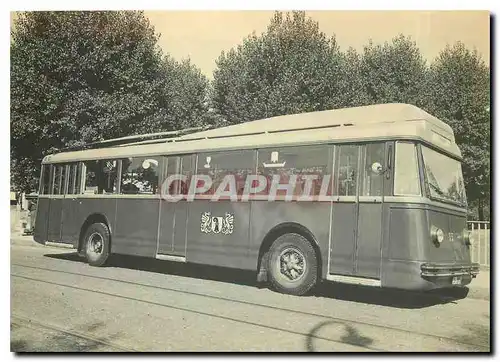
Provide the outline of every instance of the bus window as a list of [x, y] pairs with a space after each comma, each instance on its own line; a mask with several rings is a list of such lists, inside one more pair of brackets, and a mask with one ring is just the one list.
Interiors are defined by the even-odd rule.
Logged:
[[[212, 185], [210, 189], [203, 194], [208, 195], [213, 195], [222, 183], [226, 184], [229, 180], [226, 176], [234, 177], [234, 183], [235, 189], [237, 195], [242, 195], [244, 190], [245, 182], [248, 174], [252, 174], [255, 170], [255, 151], [252, 150], [234, 151], [223, 153], [203, 153], [198, 155], [197, 173], [210, 176], [212, 180]], [[228, 186], [223, 191], [230, 191]]]
[[69, 167], [66, 166], [68, 165], [61, 165], [61, 183], [60, 194], [62, 195], [66, 193], [67, 193], [66, 188], [66, 184], [68, 177]]
[[53, 195], [57, 195], [61, 194], [61, 176], [62, 172], [60, 171], [64, 170], [63, 166], [57, 165], [53, 165], [54, 169], [54, 180], [53, 184], [52, 193]]
[[[361, 188], [360, 196], [382, 196], [383, 192], [383, 174], [382, 172], [385, 168], [385, 143], [374, 143], [363, 146], [363, 157], [364, 161], [362, 165]], [[379, 166], [378, 171], [375, 166]]]
[[112, 194], [117, 192], [117, 185], [118, 179], [117, 174], [118, 160], [100, 160], [98, 161], [94, 160], [85, 162], [86, 169], [85, 188], [85, 193], [96, 194]]
[[51, 165], [47, 164], [43, 166], [42, 181], [42, 185], [41, 194], [45, 195], [50, 194], [50, 183], [51, 169]]
[[337, 146], [338, 160], [336, 164], [336, 169], [334, 183], [337, 184], [338, 190], [337, 195], [342, 196], [356, 196], [357, 184], [357, 173], [359, 150], [359, 146], [355, 145], [343, 145]]
[[71, 194], [70, 195], [75, 193], [76, 170], [77, 165], [75, 162], [74, 164], [70, 164], [68, 170], [68, 177], [67, 175], [68, 181], [68, 185], [67, 194]]
[[83, 164], [84, 163], [80, 162], [76, 165], [76, 170], [75, 189], [75, 194], [81, 194], [83, 190], [82, 189], [82, 172]]
[[158, 189], [159, 179], [159, 171], [161, 168], [161, 157], [153, 157], [150, 156], [146, 157], [136, 157], [124, 159], [122, 161], [122, 172], [120, 194], [156, 194]]
[[419, 177], [417, 156], [416, 145], [412, 143], [402, 142], [396, 142], [395, 159], [394, 191], [394, 195], [407, 196], [421, 195]]
[[[286, 184], [292, 175], [297, 176], [293, 194], [294, 199], [302, 197], [318, 196], [320, 192], [323, 176], [327, 173], [329, 161], [329, 157], [328, 146], [305, 146], [303, 147], [292, 147], [276, 149], [265, 149], [259, 150], [258, 157], [258, 174], [266, 177], [268, 181], [266, 193], [270, 191], [271, 181], [275, 175], [279, 175], [280, 180], [280, 184]], [[278, 190], [276, 194], [278, 198], [286, 196], [288, 190]], [[312, 181], [307, 181], [308, 177]]]

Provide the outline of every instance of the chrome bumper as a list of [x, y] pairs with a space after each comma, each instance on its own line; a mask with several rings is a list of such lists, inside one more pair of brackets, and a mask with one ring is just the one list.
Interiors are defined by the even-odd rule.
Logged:
[[421, 265], [421, 276], [426, 277], [442, 277], [465, 276], [470, 276], [475, 277], [479, 272], [479, 264], [477, 263], [458, 264], [450, 263], [426, 263]]

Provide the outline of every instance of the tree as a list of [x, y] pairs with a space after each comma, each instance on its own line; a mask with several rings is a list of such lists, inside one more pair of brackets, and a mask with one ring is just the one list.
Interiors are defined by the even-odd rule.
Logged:
[[452, 46], [447, 46], [438, 56], [435, 61], [431, 64], [426, 89], [427, 98], [425, 108], [430, 112], [450, 125], [454, 131], [456, 140], [462, 152], [464, 160], [463, 169], [468, 199], [472, 207], [478, 210], [477, 217], [483, 221], [485, 217], [485, 207], [489, 206], [490, 190], [490, 96], [490, 70], [477, 52], [467, 49], [463, 43], [458, 42]]
[[99, 140], [139, 133], [164, 131], [202, 123], [206, 113], [205, 105], [207, 80], [189, 61], [179, 63], [168, 57], [164, 58], [157, 44], [158, 36], [142, 12], [128, 11], [94, 11], [90, 12], [29, 12], [21, 13], [14, 25], [11, 36], [11, 181], [18, 191], [32, 191], [37, 182], [41, 158], [57, 149]]
[[420, 107], [423, 103], [423, 99], [427, 68], [426, 63], [422, 55], [415, 42], [402, 35], [400, 35], [388, 43], [374, 45], [371, 41], [365, 47], [359, 61], [359, 70], [368, 100], [369, 104], [398, 102], [414, 104]]
[[349, 59], [341, 53], [334, 38], [327, 38], [325, 34], [319, 31], [318, 23], [307, 17], [303, 11], [284, 14], [280, 12], [275, 13], [266, 32], [259, 36], [253, 34], [246, 38], [241, 44], [220, 56], [217, 61], [217, 67], [214, 74], [212, 100], [215, 111], [230, 124], [279, 115], [338, 108], [359, 102], [358, 97], [359, 88], [351, 86], [349, 80], [352, 76], [348, 71], [347, 65]]

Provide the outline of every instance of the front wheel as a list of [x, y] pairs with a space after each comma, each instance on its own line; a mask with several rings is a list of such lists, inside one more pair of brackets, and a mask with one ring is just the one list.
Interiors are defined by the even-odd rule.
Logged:
[[110, 244], [110, 235], [108, 227], [102, 223], [93, 223], [87, 230], [85, 234], [84, 241], [85, 241], [84, 248], [85, 256], [89, 264], [93, 266], [100, 266], [104, 265], [109, 256]]
[[274, 289], [285, 294], [300, 295], [304, 295], [314, 287], [318, 278], [317, 258], [314, 248], [308, 240], [299, 234], [289, 233], [278, 237], [273, 243], [270, 249], [268, 263], [269, 279]]

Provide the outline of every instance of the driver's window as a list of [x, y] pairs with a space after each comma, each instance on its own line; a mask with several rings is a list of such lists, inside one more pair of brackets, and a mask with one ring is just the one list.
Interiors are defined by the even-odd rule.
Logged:
[[367, 144], [362, 147], [362, 161], [361, 177], [360, 184], [361, 182], [360, 196], [383, 196], [383, 184], [385, 169], [385, 143], [374, 143], [372, 144]]

